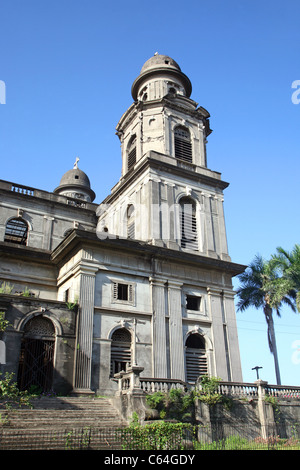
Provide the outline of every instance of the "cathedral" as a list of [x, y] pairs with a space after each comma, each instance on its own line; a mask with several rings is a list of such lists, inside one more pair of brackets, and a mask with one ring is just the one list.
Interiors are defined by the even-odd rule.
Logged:
[[115, 374], [133, 365], [142, 368], [141, 377], [177, 380], [193, 384], [201, 374], [217, 376], [225, 381], [242, 382], [242, 377], [232, 282], [232, 278], [242, 272], [245, 267], [232, 262], [228, 253], [223, 205], [223, 193], [229, 184], [221, 179], [221, 173], [208, 169], [206, 149], [207, 139], [211, 132], [208, 111], [191, 99], [192, 86], [190, 80], [172, 58], [157, 53], [146, 61], [131, 88], [132, 104], [121, 117], [115, 129], [121, 145], [122, 163], [119, 179], [107, 197], [98, 204], [88, 176], [79, 167], [79, 159], [62, 177], [52, 192], [0, 180], [0, 310], [10, 325], [0, 335], [1, 344], [0, 371], [14, 373], [20, 390], [36, 389], [64, 393], [97, 393], [113, 395], [117, 389]]

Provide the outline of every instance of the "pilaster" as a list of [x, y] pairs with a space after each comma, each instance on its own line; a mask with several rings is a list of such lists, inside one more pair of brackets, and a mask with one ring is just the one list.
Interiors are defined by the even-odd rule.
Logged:
[[182, 297], [181, 290], [182, 284], [168, 280], [168, 295], [169, 317], [170, 350], [171, 370], [171, 378], [185, 381], [185, 368], [182, 327]]
[[153, 373], [155, 378], [163, 378], [167, 377], [167, 361], [166, 338], [166, 310], [165, 287], [166, 281], [152, 278], [150, 280], [152, 291], [153, 326]]
[[82, 266], [79, 271], [80, 283], [79, 312], [77, 336], [77, 342], [76, 359], [74, 377], [74, 393], [91, 393], [91, 378], [92, 356], [93, 330], [94, 308], [95, 282], [95, 278], [98, 268], [90, 266]]
[[227, 358], [225, 341], [224, 340], [224, 315], [222, 303], [222, 293], [221, 289], [208, 288], [208, 300], [210, 312], [210, 317], [212, 321], [211, 325], [214, 351], [215, 369], [215, 375], [227, 381], [229, 378]]

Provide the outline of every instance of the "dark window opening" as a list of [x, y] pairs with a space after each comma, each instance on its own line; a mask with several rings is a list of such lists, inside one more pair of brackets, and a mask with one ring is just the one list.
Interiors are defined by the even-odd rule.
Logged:
[[118, 283], [117, 294], [117, 299], [120, 300], [128, 300], [128, 285], [126, 284]]
[[189, 310], [200, 311], [201, 297], [197, 296], [187, 295], [186, 298], [186, 308]]
[[186, 347], [188, 348], [205, 350], [205, 342], [203, 337], [197, 333], [195, 333], [189, 335], [186, 341]]

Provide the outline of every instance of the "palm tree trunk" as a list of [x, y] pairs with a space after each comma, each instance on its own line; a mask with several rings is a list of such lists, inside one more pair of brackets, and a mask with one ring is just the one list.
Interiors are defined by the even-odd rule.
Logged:
[[268, 328], [268, 333], [269, 347], [272, 354], [273, 354], [275, 367], [276, 381], [277, 385], [281, 385], [281, 381], [279, 365], [277, 350], [275, 332], [273, 319], [272, 310], [269, 306], [265, 306], [265, 314], [267, 322]]

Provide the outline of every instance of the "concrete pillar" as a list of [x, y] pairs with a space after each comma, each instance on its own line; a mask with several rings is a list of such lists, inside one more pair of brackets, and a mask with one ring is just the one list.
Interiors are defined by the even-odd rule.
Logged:
[[151, 278], [152, 299], [153, 321], [153, 376], [156, 378], [167, 378], [167, 360], [166, 337], [166, 309], [165, 286], [166, 281]]
[[171, 281], [168, 281], [168, 296], [169, 318], [170, 349], [170, 355], [171, 377], [173, 379], [177, 379], [185, 381], [185, 370], [184, 349], [183, 345], [182, 322], [182, 305], [181, 290], [182, 284]]
[[[266, 394], [265, 393], [265, 389], [268, 383], [268, 382], [261, 380], [254, 382], [258, 388], [258, 413], [260, 421], [261, 429], [261, 438], [267, 439], [269, 434], [269, 430], [275, 429], [275, 423], [273, 410], [269, 409], [272, 408], [272, 404], [266, 403], [265, 398]], [[268, 413], [269, 410], [271, 413]], [[270, 418], [271, 415], [271, 420]]]
[[91, 267], [81, 267], [79, 276], [80, 276], [79, 319], [78, 320], [77, 343], [76, 358], [74, 380], [74, 393], [91, 393], [91, 376], [92, 356], [93, 334], [94, 304], [95, 278], [97, 268]]

